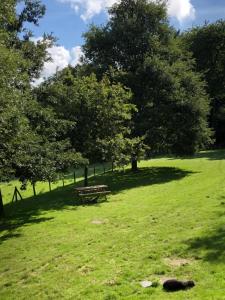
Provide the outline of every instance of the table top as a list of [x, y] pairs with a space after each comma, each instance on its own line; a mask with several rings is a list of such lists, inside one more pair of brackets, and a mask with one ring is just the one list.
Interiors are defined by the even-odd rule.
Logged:
[[92, 190], [105, 189], [109, 187], [106, 185], [94, 185], [96, 186], [81, 187], [75, 188], [75, 190], [79, 191], [83, 191]]

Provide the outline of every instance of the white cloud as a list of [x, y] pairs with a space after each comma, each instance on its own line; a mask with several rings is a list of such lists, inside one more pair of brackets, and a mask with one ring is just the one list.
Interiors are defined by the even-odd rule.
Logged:
[[168, 12], [170, 16], [177, 18], [180, 23], [186, 19], [194, 19], [195, 17], [195, 9], [190, 0], [169, 0], [168, 3]]
[[[66, 3], [70, 4], [71, 8], [77, 13], [80, 13], [80, 17], [85, 21], [89, 20], [90, 19], [94, 16], [99, 14], [104, 11], [106, 11], [106, 9], [114, 4], [119, 2], [119, 0], [57, 0], [62, 3]], [[193, 19], [195, 16], [195, 9], [192, 4], [190, 0], [168, 0], [168, 12], [171, 17], [175, 17], [176, 18], [181, 22], [186, 19]]]
[[[53, 46], [47, 50], [51, 59], [52, 60], [45, 63], [39, 79], [36, 79], [33, 84], [36, 86], [40, 84], [46, 79], [55, 74], [56, 72], [61, 70], [68, 66], [69, 64], [73, 66], [79, 64], [80, 59], [82, 56], [82, 50], [80, 46], [77, 46], [69, 50], [62, 46]], [[37, 42], [39, 38], [32, 39]]]
[[115, 3], [120, 1], [118, 0], [57, 0], [62, 3], [66, 3], [70, 4], [71, 8], [77, 13], [81, 12], [80, 17], [85, 21], [86, 21], [90, 19], [94, 16], [97, 15], [106, 10], [106, 8], [110, 7]]
[[71, 57], [70, 62], [71, 65], [74, 66], [80, 63], [80, 60], [83, 55], [82, 48], [79, 46], [75, 46], [77, 47], [72, 48], [70, 52]]

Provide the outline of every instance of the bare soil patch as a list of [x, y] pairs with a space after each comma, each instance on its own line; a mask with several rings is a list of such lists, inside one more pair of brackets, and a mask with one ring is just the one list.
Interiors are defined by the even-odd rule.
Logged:
[[179, 267], [192, 264], [193, 262], [193, 260], [184, 258], [165, 258], [164, 261], [165, 264], [170, 266], [173, 267]]

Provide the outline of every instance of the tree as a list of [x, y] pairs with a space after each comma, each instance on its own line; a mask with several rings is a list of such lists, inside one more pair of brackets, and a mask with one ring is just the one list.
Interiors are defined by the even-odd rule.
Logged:
[[181, 37], [184, 42], [187, 49], [193, 53], [193, 56], [196, 62], [196, 69], [198, 72], [202, 72], [207, 83], [207, 90], [212, 100], [211, 103], [211, 108], [210, 123], [215, 132], [216, 145], [223, 146], [225, 145], [225, 95], [224, 91], [225, 73], [225, 22], [223, 19], [211, 24], [206, 24], [203, 26], [195, 27], [189, 31], [186, 31]]
[[[0, 35], [8, 36], [5, 40], [5, 46], [10, 49], [15, 49], [21, 53], [21, 57], [26, 61], [26, 65], [23, 66], [23, 71], [29, 75], [29, 83], [35, 78], [39, 76], [44, 64], [44, 62], [50, 60], [50, 58], [47, 52], [47, 48], [51, 47], [55, 41], [55, 38], [50, 34], [44, 34], [41, 40], [36, 43], [32, 40], [33, 35], [31, 31], [26, 28], [26, 23], [31, 23], [37, 26], [39, 25], [39, 20], [44, 16], [45, 12], [45, 6], [41, 4], [41, 0], [2, 0], [0, 4]], [[18, 10], [17, 4], [19, 4], [19, 8]]]
[[[45, 60], [48, 59], [46, 52], [46, 47], [50, 45], [51, 41], [45, 36], [42, 42], [35, 44], [30, 40], [31, 34], [24, 26], [25, 22], [30, 22], [36, 25], [44, 13], [44, 8], [38, 0], [29, 0], [21, 1], [11, 0], [7, 1], [3, 0], [0, 4], [0, 65], [1, 63], [0, 73], [0, 180], [7, 180], [16, 175], [24, 181], [29, 179], [34, 185], [37, 180], [53, 180], [56, 176], [56, 172], [62, 172], [70, 167], [83, 162], [87, 163], [80, 154], [74, 151], [66, 138], [67, 132], [71, 128], [71, 123], [65, 120], [58, 120], [51, 107], [45, 110], [36, 100], [31, 88], [31, 80], [39, 74]], [[22, 6], [21, 13], [17, 14], [16, 9], [16, 5], [19, 1]], [[21, 39], [22, 32], [26, 35]]]
[[21, 65], [25, 64], [25, 62], [18, 51], [7, 49], [1, 39], [0, 41], [0, 66], [1, 64], [0, 73], [0, 142], [0, 180], [6, 180], [12, 176], [15, 171], [13, 167], [12, 154], [15, 151], [14, 144], [16, 140], [23, 139], [23, 132], [26, 130], [28, 121], [24, 115], [24, 111], [26, 99], [20, 88], [22, 82], [26, 81], [26, 75], [21, 70]]
[[88, 32], [84, 33], [85, 43], [83, 48], [85, 55], [85, 63], [95, 70], [100, 79], [106, 72], [114, 80], [121, 82], [126, 86], [130, 88], [133, 94], [133, 103], [137, 106], [137, 111], [133, 116], [134, 125], [132, 129], [132, 137], [145, 137], [145, 141], [153, 152], [172, 152], [178, 154], [192, 154], [204, 145], [209, 144], [211, 134], [207, 124], [207, 117], [209, 109], [209, 101], [204, 89], [204, 85], [200, 75], [194, 72], [194, 64], [190, 57], [190, 53], [183, 51], [174, 29], [169, 26], [164, 2], [150, 2], [146, 0], [122, 0], [119, 4], [115, 4], [109, 11], [110, 18], [106, 26], [91, 26]]
[[[73, 68], [68, 67], [51, 78], [36, 89], [37, 99], [45, 108], [53, 107], [56, 115], [60, 119], [69, 121], [72, 125], [71, 130], [67, 136], [70, 140], [73, 147], [91, 161], [94, 162], [101, 160], [112, 160], [117, 161], [119, 153], [118, 148], [121, 143], [125, 145], [125, 139], [128, 139], [130, 131], [129, 124], [131, 117], [131, 112], [135, 109], [134, 105], [130, 104], [131, 93], [128, 89], [124, 89], [122, 85], [111, 83], [106, 76], [99, 82], [94, 74], [87, 76], [79, 76]], [[119, 136], [120, 140], [116, 148], [111, 146], [117, 143]]]

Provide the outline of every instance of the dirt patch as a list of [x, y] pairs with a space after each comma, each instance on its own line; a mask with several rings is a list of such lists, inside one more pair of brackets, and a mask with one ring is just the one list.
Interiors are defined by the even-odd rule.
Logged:
[[100, 220], [92, 220], [91, 223], [94, 224], [99, 225], [104, 224], [104, 221]]
[[103, 285], [112, 286], [117, 285], [117, 280], [115, 279], [111, 279], [103, 281]]
[[78, 269], [78, 272], [82, 275], [86, 275], [93, 271], [93, 268], [89, 266], [83, 265], [85, 266], [83, 266]]
[[106, 224], [107, 222], [107, 220], [106, 220], [95, 219], [91, 221], [91, 223], [97, 225]]
[[191, 259], [177, 258], [165, 258], [164, 261], [165, 264], [172, 267], [179, 267], [192, 264], [193, 261]]

